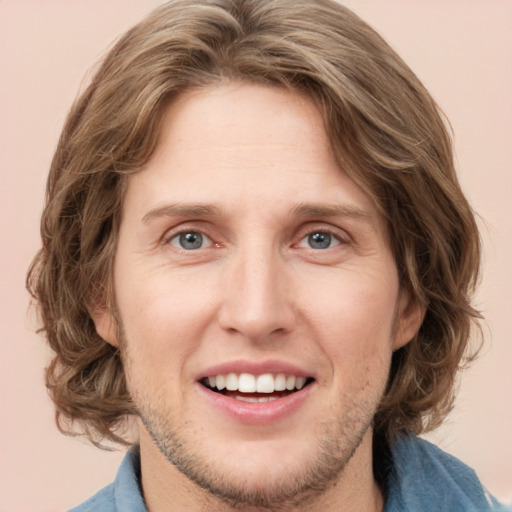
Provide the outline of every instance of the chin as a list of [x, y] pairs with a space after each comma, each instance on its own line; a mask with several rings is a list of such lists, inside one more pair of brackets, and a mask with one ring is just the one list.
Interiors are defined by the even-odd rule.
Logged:
[[[347, 424], [340, 424], [334, 433], [330, 424], [321, 424], [321, 432], [309, 437], [309, 441], [279, 437], [269, 440], [228, 440], [216, 441], [207, 437], [208, 433], [201, 429], [196, 430], [189, 425], [170, 429], [150, 414], [141, 418], [144, 428], [161, 453], [179, 472], [214, 499], [218, 500], [236, 509], [247, 510], [251, 507], [262, 509], [277, 510], [282, 506], [303, 504], [319, 496], [335, 483], [365, 438], [371, 438], [370, 423], [350, 426], [351, 435], [346, 432]], [[353, 436], [354, 430], [359, 434]]]

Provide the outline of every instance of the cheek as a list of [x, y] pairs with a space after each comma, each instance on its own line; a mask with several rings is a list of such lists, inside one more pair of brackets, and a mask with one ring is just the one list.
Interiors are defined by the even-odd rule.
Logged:
[[212, 286], [199, 286], [195, 279], [186, 276], [172, 275], [172, 272], [163, 270], [139, 272], [132, 267], [130, 273], [122, 273], [122, 266], [119, 265], [119, 275], [131, 277], [117, 284], [117, 302], [125, 333], [133, 358], [140, 362], [153, 367], [176, 365], [190, 354], [200, 343], [199, 334], [202, 328], [208, 323], [211, 316], [211, 309], [207, 306], [213, 302], [207, 292]]
[[324, 281], [324, 286], [316, 287], [315, 292], [306, 295], [307, 301], [303, 308], [308, 319], [308, 323], [314, 327], [325, 351], [336, 361], [346, 361], [353, 365], [370, 364], [374, 361], [378, 364], [387, 359], [392, 347], [393, 322], [398, 291], [398, 281], [393, 278], [382, 278], [382, 274], [369, 274], [345, 273], [339, 272], [335, 277]]

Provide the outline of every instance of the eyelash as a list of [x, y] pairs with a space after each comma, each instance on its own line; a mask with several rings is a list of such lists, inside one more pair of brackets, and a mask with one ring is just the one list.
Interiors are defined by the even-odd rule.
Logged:
[[309, 230], [302, 235], [299, 241], [298, 246], [304, 240], [313, 235], [318, 234], [326, 234], [337, 242], [336, 246], [331, 247], [323, 248], [306, 247], [306, 249], [322, 251], [326, 251], [344, 244], [347, 244], [348, 242], [345, 238], [341, 237], [339, 232], [335, 230], [327, 228], [322, 228], [318, 229], [313, 229]]
[[[344, 232], [346, 236], [340, 236], [339, 230], [330, 229], [327, 227], [320, 227], [322, 228], [309, 229], [301, 233], [299, 241], [293, 245], [296, 247], [301, 245], [298, 245], [313, 234], [326, 234], [328, 235], [338, 242], [334, 247], [321, 248], [305, 247], [303, 248], [315, 251], [325, 251], [342, 245], [346, 245], [350, 243], [350, 236]], [[221, 244], [215, 243], [212, 237], [207, 234], [204, 229], [196, 228], [192, 229], [182, 229], [169, 235], [164, 238], [164, 243], [175, 247], [179, 250], [186, 252], [193, 252], [200, 249], [205, 249], [205, 247], [201, 247], [189, 249], [184, 248], [172, 243], [172, 241], [186, 234], [197, 234], [209, 240], [215, 246], [220, 248]]]
[[[180, 247], [172, 243], [175, 239], [184, 235], [193, 234], [199, 235], [203, 238], [207, 238], [209, 240], [214, 243], [211, 237], [202, 231], [197, 229], [189, 230], [182, 230], [178, 232], [174, 233], [170, 236], [166, 237], [166, 243], [174, 246], [181, 250], [188, 252], [195, 250], [193, 249], [185, 249], [184, 247]], [[197, 249], [203, 248], [202, 246]], [[217, 245], [219, 244], [214, 244]]]

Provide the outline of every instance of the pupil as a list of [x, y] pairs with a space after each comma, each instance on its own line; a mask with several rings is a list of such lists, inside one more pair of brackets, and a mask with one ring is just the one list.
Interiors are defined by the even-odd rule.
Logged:
[[331, 234], [318, 232], [313, 234], [309, 235], [308, 240], [311, 247], [317, 249], [324, 249], [329, 247], [331, 243]]
[[199, 233], [195, 233], [185, 233], [180, 235], [180, 244], [184, 249], [189, 250], [196, 249], [201, 247], [203, 240], [203, 236]]

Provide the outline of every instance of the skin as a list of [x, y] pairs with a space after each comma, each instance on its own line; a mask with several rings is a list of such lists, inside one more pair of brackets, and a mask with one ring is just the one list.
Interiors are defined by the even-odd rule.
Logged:
[[[122, 350], [130, 392], [141, 413], [139, 421], [143, 493], [150, 512], [172, 510], [382, 510], [384, 498], [372, 475], [372, 420], [386, 384], [392, 351], [409, 342], [421, 324], [421, 310], [399, 286], [397, 270], [386, 236], [386, 226], [369, 197], [340, 169], [330, 148], [319, 111], [309, 99], [286, 90], [247, 84], [232, 83], [185, 93], [167, 107], [156, 152], [143, 170], [129, 178], [114, 269], [114, 286], [120, 326], [108, 311], [98, 311], [95, 320], [99, 335]], [[241, 361], [265, 364], [270, 361], [295, 365], [314, 379], [299, 406], [278, 420], [261, 424], [244, 423], [224, 413], [203, 397], [196, 376], [212, 365]], [[180, 247], [180, 233], [202, 233], [203, 245], [191, 251]], [[326, 248], [312, 247], [311, 233], [329, 234], [331, 241]]]

